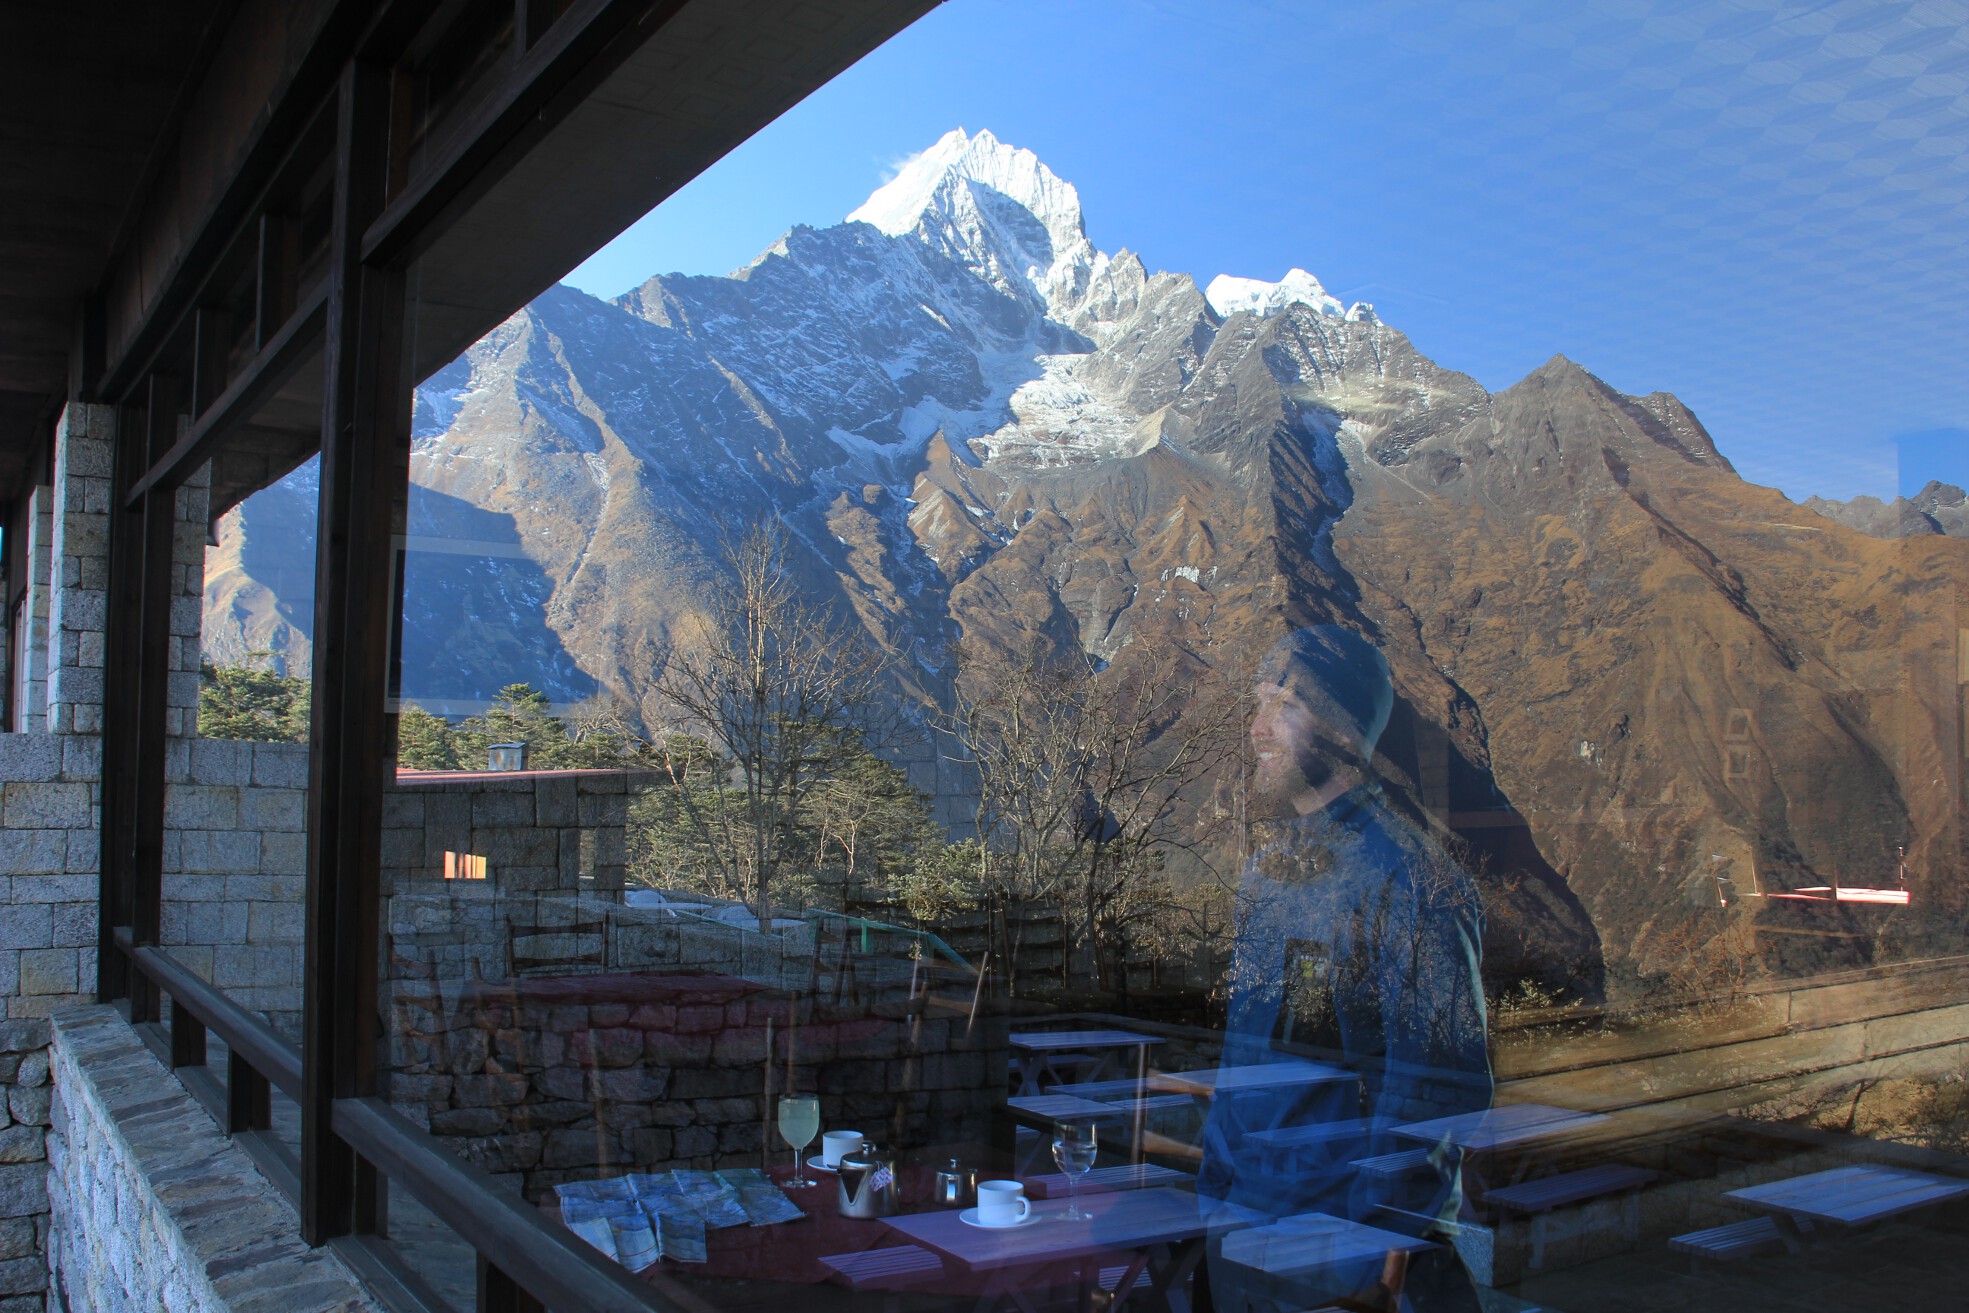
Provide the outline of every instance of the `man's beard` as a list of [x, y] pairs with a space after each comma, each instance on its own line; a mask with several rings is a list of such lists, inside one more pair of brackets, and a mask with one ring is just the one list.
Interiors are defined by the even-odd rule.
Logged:
[[1312, 744], [1300, 745], [1261, 764], [1254, 774], [1250, 809], [1251, 819], [1285, 819], [1297, 814], [1299, 805], [1308, 795], [1317, 793], [1333, 780], [1337, 772], [1337, 758], [1328, 751], [1331, 746], [1321, 741]]

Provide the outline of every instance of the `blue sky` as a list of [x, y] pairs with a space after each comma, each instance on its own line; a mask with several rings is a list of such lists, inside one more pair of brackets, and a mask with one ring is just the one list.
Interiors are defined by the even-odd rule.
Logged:
[[1844, 0], [1528, 0], [1524, 3], [1441, 0], [949, 0], [722, 161], [568, 277], [579, 288], [613, 296], [656, 272], [723, 273], [748, 261], [790, 225], [837, 223], [905, 159], [960, 124], [1030, 149], [1080, 191], [1091, 238], [1105, 250], [1136, 249], [1151, 268], [1274, 279], [1302, 265], [1343, 300], [1366, 299], [1431, 357], [1500, 390], [1561, 352], [1627, 392], [1673, 391], [1692, 407], [1747, 478], [1802, 496], [1894, 495], [1936, 477], [1969, 486], [1969, 3]]

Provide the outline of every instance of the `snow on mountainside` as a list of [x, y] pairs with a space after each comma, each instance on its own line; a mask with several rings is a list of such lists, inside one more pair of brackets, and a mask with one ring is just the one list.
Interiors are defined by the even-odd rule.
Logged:
[[846, 218], [848, 223], [867, 222], [891, 238], [908, 236], [952, 258], [1001, 291], [1017, 297], [1034, 296], [1047, 311], [1063, 319], [1109, 262], [1087, 239], [1077, 189], [1055, 176], [1031, 151], [1003, 145], [987, 130], [970, 137], [959, 127], [918, 156]]
[[1227, 318], [1236, 313], [1253, 313], [1262, 316], [1274, 314], [1292, 305], [1304, 305], [1326, 316], [1356, 322], [1375, 322], [1372, 304], [1357, 302], [1347, 308], [1327, 293], [1317, 278], [1302, 269], [1294, 268], [1279, 282], [1269, 282], [1220, 274], [1206, 287], [1205, 298], [1220, 317]]
[[[1624, 396], [1561, 356], [1501, 394], [1432, 362], [1363, 303], [1345, 308], [1303, 269], [1274, 281], [1150, 272], [1134, 254], [1098, 252], [1085, 234], [1078, 194], [1027, 151], [960, 130], [944, 136], [838, 226], [793, 229], [732, 277], [657, 276], [613, 302], [554, 287], [418, 390], [404, 630], [404, 695], [456, 714], [520, 679], [564, 702], [600, 690], [657, 719], [649, 678], [673, 643], [688, 641], [720, 571], [720, 538], [762, 519], [787, 527], [804, 589], [898, 657], [895, 696], [907, 707], [949, 706], [953, 640], [986, 663], [1033, 650], [1080, 651], [1122, 666], [1153, 645], [1201, 668], [1240, 669], [1289, 627], [1330, 621], [1376, 636], [1401, 693], [1387, 767], [1391, 786], [1446, 823], [1478, 815], [1465, 837], [1515, 881], [1543, 940], [1590, 965], [1605, 943], [1640, 955], [1694, 853], [1739, 852], [1791, 867], [1856, 871], [1906, 841], [1911, 866], [1956, 849], [1956, 803], [1912, 765], [1954, 754], [1955, 684], [1898, 686], [1867, 672], [1956, 642], [1944, 608], [1906, 601], [1969, 571], [1969, 541], [1933, 531], [1883, 542], [1743, 484], [1694, 416], [1670, 395]], [[255, 517], [284, 515], [276, 488], [242, 506], [207, 579], [207, 650], [304, 649], [309, 608], [288, 604], [268, 559], [290, 543]], [[911, 779], [963, 814], [947, 759], [925, 743]], [[1756, 743], [1716, 755], [1736, 707], [1756, 707]], [[1964, 502], [1951, 488], [1909, 507], [1945, 529]]]

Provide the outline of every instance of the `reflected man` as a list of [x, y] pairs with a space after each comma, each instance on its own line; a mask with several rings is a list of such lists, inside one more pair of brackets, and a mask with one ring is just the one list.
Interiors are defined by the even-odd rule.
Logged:
[[[1480, 969], [1481, 916], [1473, 884], [1421, 825], [1404, 818], [1376, 783], [1369, 763], [1393, 706], [1392, 680], [1384, 657], [1357, 634], [1334, 625], [1302, 629], [1277, 643], [1259, 669], [1251, 734], [1256, 763], [1251, 793], [1252, 855], [1242, 875], [1223, 1063], [1227, 1066], [1280, 1061], [1279, 1044], [1358, 1071], [1360, 1085], [1263, 1089], [1213, 1100], [1205, 1133], [1202, 1190], [1280, 1217], [1316, 1212], [1435, 1239], [1445, 1246], [1404, 1269], [1397, 1260], [1354, 1274], [1328, 1272], [1284, 1296], [1352, 1293], [1376, 1284], [1402, 1286], [1417, 1313], [1477, 1308], [1471, 1285], [1447, 1239], [1461, 1205], [1460, 1154], [1449, 1144], [1427, 1145], [1427, 1164], [1395, 1180], [1367, 1176], [1350, 1165], [1360, 1159], [1419, 1147], [1389, 1128], [1489, 1107], [1491, 1092]], [[1252, 1132], [1309, 1127], [1308, 1141], [1284, 1150]], [[1212, 1264], [1216, 1282], [1237, 1278], [1235, 1267]]]

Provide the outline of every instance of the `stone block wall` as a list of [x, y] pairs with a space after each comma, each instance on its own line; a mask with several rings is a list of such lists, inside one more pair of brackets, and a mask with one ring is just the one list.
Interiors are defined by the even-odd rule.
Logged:
[[0, 918], [0, 1001], [8, 1018], [41, 1017], [94, 991], [96, 967], [100, 794], [100, 749], [96, 740], [48, 734], [0, 734], [0, 891], [4, 891], [5, 913]]
[[43, 485], [30, 492], [27, 518], [28, 532], [25, 547], [26, 591], [21, 622], [23, 632], [21, 669], [17, 672], [19, 705], [13, 712], [18, 731], [35, 734], [46, 729], [47, 641], [50, 600], [50, 536], [52, 528], [52, 488]]
[[56, 1018], [49, 1053], [58, 1094], [48, 1146], [47, 1188], [60, 1223], [49, 1240], [49, 1263], [56, 1299], [64, 1309], [121, 1313], [380, 1313], [380, 1307], [334, 1254], [300, 1242], [292, 1209], [111, 1008], [87, 1006]]
[[[100, 789], [108, 528], [115, 408], [71, 403], [57, 422], [53, 481], [32, 495], [28, 548], [30, 596], [24, 639], [22, 732], [0, 734], [0, 1092], [6, 1111], [0, 1143], [0, 1313], [40, 1312], [44, 1299], [30, 1272], [46, 1272], [42, 1254], [49, 1231], [44, 1142], [49, 1105], [47, 1016], [93, 998], [97, 966], [101, 796]], [[196, 731], [197, 647], [206, 497], [202, 477], [176, 496], [172, 621], [173, 645], [166, 728], [176, 737]]]
[[540, 1202], [560, 1183], [629, 1172], [759, 1165], [765, 1152], [784, 1152], [766, 1126], [772, 1097], [789, 1087], [819, 1093], [826, 1125], [855, 1127], [886, 1146], [904, 1150], [989, 1142], [992, 1109], [1002, 1096], [1007, 1053], [1004, 1019], [927, 1014], [904, 995], [837, 1004], [729, 977], [700, 974], [619, 973], [497, 981], [435, 982], [397, 990], [393, 1023], [401, 1061], [389, 1078], [390, 1102], [488, 1170], [514, 1178], [527, 1198]]
[[51, 1089], [48, 1049], [49, 1025], [42, 1018], [0, 1022], [0, 1086], [5, 1092], [4, 1106], [0, 1106], [0, 1313], [40, 1313], [47, 1281], [45, 1254], [49, 1222], [45, 1140], [51, 1119]]
[[503, 894], [620, 890], [625, 886], [627, 804], [637, 776], [624, 771], [564, 771], [474, 778], [468, 775], [404, 773], [385, 797], [382, 885], [386, 895], [441, 881], [445, 851], [485, 858], [487, 886]]
[[301, 744], [191, 739], [172, 742], [168, 759], [161, 943], [190, 968], [298, 1041], [306, 863], [306, 796], [308, 749]]

